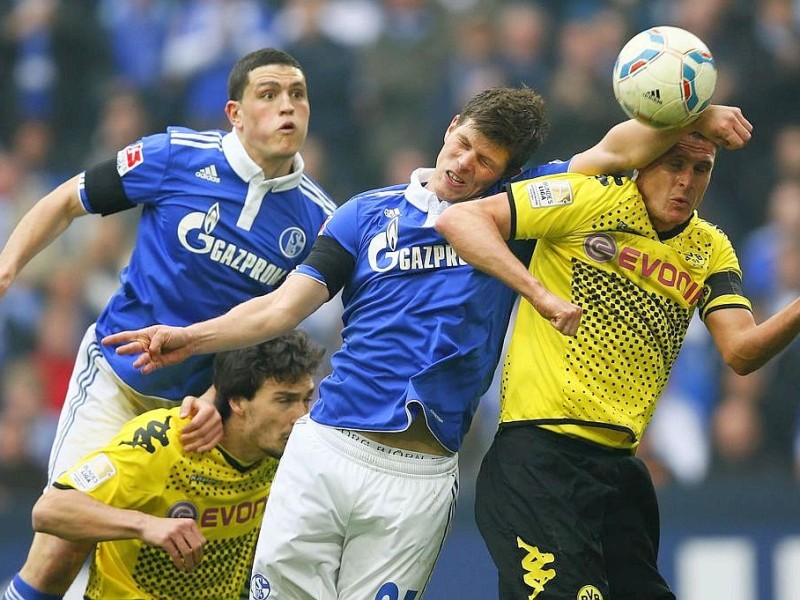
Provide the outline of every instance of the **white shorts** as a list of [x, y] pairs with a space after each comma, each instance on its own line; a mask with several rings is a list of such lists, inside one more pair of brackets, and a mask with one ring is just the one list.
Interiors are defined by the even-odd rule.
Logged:
[[410, 452], [387, 448], [351, 432], [345, 432], [318, 424], [305, 417], [296, 421], [272, 485], [256, 549], [250, 595], [251, 600], [394, 600], [421, 599], [450, 528], [458, 493], [458, 455], [446, 457], [409, 457]]
[[164, 407], [175, 407], [175, 402], [137, 394], [117, 377], [103, 356], [96, 338], [95, 325], [90, 325], [80, 345], [51, 451], [48, 468], [48, 487], [62, 474], [89, 453], [106, 445], [130, 419], [148, 410]]

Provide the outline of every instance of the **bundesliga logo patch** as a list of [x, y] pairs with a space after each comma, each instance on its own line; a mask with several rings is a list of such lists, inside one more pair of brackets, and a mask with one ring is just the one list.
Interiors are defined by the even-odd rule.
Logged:
[[573, 201], [573, 196], [571, 187], [568, 181], [554, 180], [550, 181], [534, 181], [526, 186], [530, 204], [532, 208], [542, 208], [563, 205], [570, 205]]
[[141, 142], [129, 146], [118, 152], [117, 157], [117, 169], [118, 173], [121, 177], [134, 168], [144, 162], [143, 149], [143, 145]]
[[72, 474], [70, 478], [76, 489], [86, 492], [93, 489], [116, 474], [116, 470], [114, 466], [106, 455], [101, 453], [91, 459], [76, 469]]

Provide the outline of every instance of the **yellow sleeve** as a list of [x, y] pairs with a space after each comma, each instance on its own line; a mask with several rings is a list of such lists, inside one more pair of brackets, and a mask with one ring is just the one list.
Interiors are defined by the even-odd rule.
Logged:
[[714, 242], [713, 262], [709, 269], [710, 273], [705, 282], [703, 294], [698, 303], [699, 316], [704, 320], [709, 313], [724, 308], [744, 308], [748, 310], [753, 310], [751, 304], [742, 291], [742, 272], [734, 249], [727, 236], [718, 229], [714, 228]]
[[163, 477], [173, 463], [182, 456], [182, 450], [178, 437], [180, 430], [189, 419], [179, 419], [179, 408], [171, 409], [159, 409], [145, 413], [129, 421], [112, 441], [103, 448], [88, 455], [67, 471], [57, 480], [56, 485], [65, 488], [73, 488], [86, 493], [100, 501], [119, 508], [138, 509], [148, 501], [151, 490], [159, 488], [146, 484], [151, 480]]
[[575, 233], [586, 232], [600, 215], [612, 211], [615, 207], [639, 196], [636, 187], [627, 177], [589, 176], [573, 173], [564, 173], [511, 183], [507, 188], [511, 203], [512, 221], [511, 237], [515, 239], [552, 239]]

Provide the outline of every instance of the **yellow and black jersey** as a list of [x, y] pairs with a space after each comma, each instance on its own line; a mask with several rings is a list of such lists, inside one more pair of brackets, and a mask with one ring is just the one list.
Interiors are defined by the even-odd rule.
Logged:
[[505, 364], [502, 382], [501, 423], [526, 422], [608, 446], [635, 449], [661, 395], [695, 309], [701, 318], [722, 307], [751, 308], [741, 291], [741, 271], [731, 243], [718, 228], [694, 215], [687, 223], [662, 236], [655, 232], [636, 184], [628, 178], [566, 174], [517, 182], [508, 187], [512, 218], [512, 239], [538, 238], [529, 271], [557, 295], [583, 307], [583, 316], [576, 338], [562, 336], [526, 302], [521, 303]]
[[93, 599], [127, 599], [158, 598], [163, 599], [238, 598], [247, 578], [270, 486], [278, 463], [277, 459], [267, 458], [251, 465], [243, 465], [219, 448], [204, 454], [183, 452], [179, 439], [180, 430], [189, 420], [179, 418], [179, 408], [152, 410], [128, 422], [109, 446], [88, 456], [60, 477], [55, 486], [80, 490], [111, 506], [139, 511], [161, 517], [190, 517], [195, 519], [207, 540], [202, 562], [192, 573], [185, 573], [176, 569], [164, 549], [150, 546], [139, 540], [123, 540], [99, 543], [91, 568], [85, 597]]

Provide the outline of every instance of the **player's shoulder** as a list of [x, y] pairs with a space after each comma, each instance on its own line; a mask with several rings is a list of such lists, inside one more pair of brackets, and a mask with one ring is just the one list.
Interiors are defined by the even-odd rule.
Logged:
[[170, 144], [175, 146], [203, 150], [213, 150], [222, 151], [222, 139], [225, 135], [223, 131], [215, 130], [199, 131], [181, 126], [168, 126], [165, 134], [168, 138]]
[[395, 205], [400, 201], [404, 199], [408, 184], [400, 184], [385, 187], [370, 189], [353, 196], [348, 202], [352, 202], [359, 207], [361, 211], [380, 211], [384, 208], [391, 205]]
[[639, 198], [639, 193], [634, 181], [629, 177], [621, 175], [590, 175], [568, 172], [542, 175], [531, 179], [515, 180], [508, 185], [508, 190], [517, 201], [527, 198], [533, 207], [537, 207], [570, 204], [579, 200], [584, 205], [589, 198], [593, 203], [610, 202], [618, 203]]
[[222, 144], [223, 132], [215, 130], [199, 131], [179, 126], [169, 126], [164, 134], [157, 134], [151, 138], [157, 140], [161, 138], [160, 142], [166, 152], [177, 160], [189, 164], [199, 162], [217, 161], [224, 153]]
[[121, 429], [117, 437], [117, 443], [134, 446], [139, 446], [150, 449], [155, 449], [159, 447], [165, 447], [177, 440], [181, 428], [188, 420], [180, 417], [180, 406], [172, 408], [164, 408], [154, 409], [143, 413], [128, 421]]
[[370, 218], [374, 215], [397, 207], [404, 198], [404, 194], [407, 184], [371, 189], [354, 195], [336, 209], [336, 219], [349, 218]]
[[730, 245], [731, 243], [726, 233], [717, 225], [703, 218], [695, 211], [687, 227], [683, 232], [683, 236], [693, 236], [702, 235], [710, 240], [714, 243], [719, 244]]
[[323, 212], [326, 216], [331, 214], [337, 209], [337, 204], [324, 188], [317, 182], [304, 172], [300, 179], [298, 190], [309, 203]]

